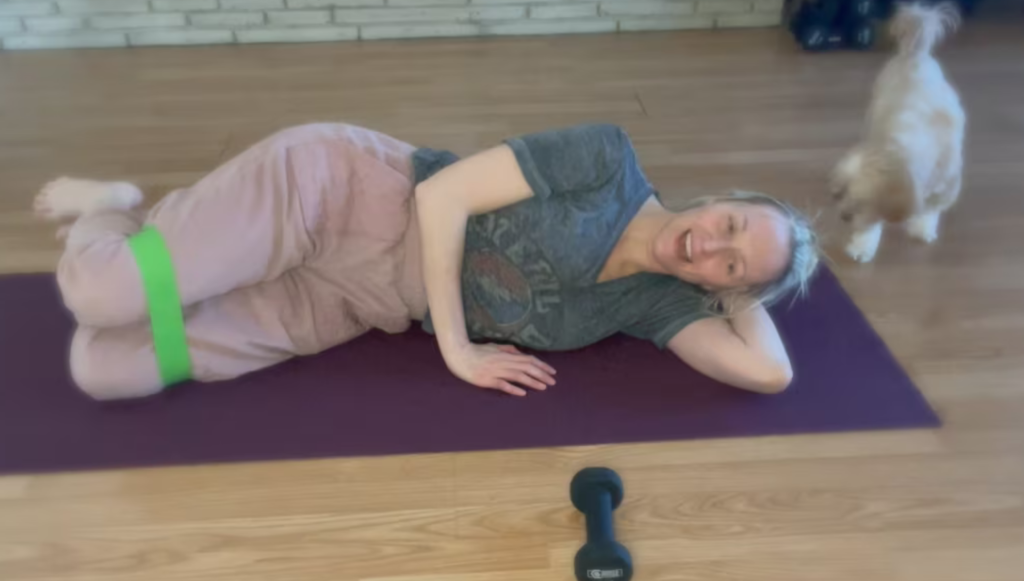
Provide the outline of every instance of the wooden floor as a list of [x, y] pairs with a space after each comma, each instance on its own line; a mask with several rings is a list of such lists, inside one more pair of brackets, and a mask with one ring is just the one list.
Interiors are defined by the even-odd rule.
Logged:
[[[621, 537], [634, 553], [637, 580], [719, 581], [1024, 581], [1024, 125], [1024, 37], [1019, 23], [969, 25], [942, 54], [949, 72], [962, 91], [970, 121], [965, 194], [935, 247], [918, 246], [894, 231], [873, 266], [854, 266], [834, 255], [843, 282], [946, 421], [942, 430], [804, 436], [565, 449], [240, 465], [0, 478], [0, 580], [149, 581], [568, 581], [583, 528], [567, 497], [567, 482], [580, 466], [602, 464], [618, 468], [627, 482], [627, 501], [617, 515]], [[586, 121], [618, 122], [630, 131], [652, 180], [670, 197], [736, 185], [776, 193], [816, 212], [825, 208], [824, 178], [831, 164], [856, 137], [870, 84], [885, 53], [801, 55], [779, 30], [590, 37], [13, 54], [0, 52], [0, 273], [52, 269], [59, 250], [50, 230], [32, 222], [28, 209], [35, 187], [58, 174], [134, 180], [156, 194], [189, 183], [273, 129], [308, 121], [344, 119], [417, 143], [469, 153], [508, 135]], [[824, 233], [839, 239], [835, 221], [825, 212], [820, 221]]]

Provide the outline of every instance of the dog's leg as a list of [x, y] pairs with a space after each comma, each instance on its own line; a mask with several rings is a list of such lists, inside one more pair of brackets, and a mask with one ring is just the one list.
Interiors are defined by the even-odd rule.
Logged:
[[961, 187], [961, 179], [959, 173], [951, 178], [929, 197], [926, 204], [927, 210], [910, 218], [906, 225], [908, 234], [913, 238], [929, 244], [934, 242], [938, 239], [940, 222], [942, 213], [949, 209], [955, 203], [959, 196]]
[[912, 216], [908, 221], [906, 226], [908, 234], [913, 238], [929, 244], [933, 243], [938, 237], [938, 230], [940, 219], [940, 211], [932, 211]]
[[883, 229], [883, 223], [879, 221], [857, 225], [846, 247], [846, 252], [852, 259], [862, 263], [870, 262], [874, 258], [881, 240]]

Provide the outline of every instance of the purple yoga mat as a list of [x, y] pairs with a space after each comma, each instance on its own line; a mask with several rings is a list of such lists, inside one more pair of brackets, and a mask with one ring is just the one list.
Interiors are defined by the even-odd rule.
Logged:
[[98, 405], [75, 390], [67, 374], [67, 349], [73, 323], [60, 305], [52, 275], [17, 275], [0, 279], [0, 474], [202, 463], [503, 449], [936, 426], [939, 420], [830, 272], [823, 269], [806, 300], [780, 306], [774, 314], [795, 362], [796, 381], [789, 391], [779, 396], [759, 396], [728, 388], [702, 376], [652, 345], [618, 336], [581, 351], [543, 356], [559, 370], [557, 387], [518, 399], [463, 384], [448, 373], [431, 337], [417, 330], [396, 337], [375, 332], [318, 356], [303, 358], [230, 382], [209, 385], [185, 384], [150, 399]]

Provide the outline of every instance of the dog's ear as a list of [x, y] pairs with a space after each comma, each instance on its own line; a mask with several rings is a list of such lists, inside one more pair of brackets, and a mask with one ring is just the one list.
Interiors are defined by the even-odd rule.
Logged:
[[864, 154], [861, 148], [857, 146], [848, 151], [839, 161], [829, 174], [828, 181], [828, 187], [830, 195], [834, 201], [841, 201], [847, 196], [849, 185], [852, 179], [860, 173], [863, 163]]
[[918, 212], [919, 198], [916, 194], [916, 185], [912, 175], [904, 163], [887, 163], [881, 173], [881, 183], [873, 200], [875, 212], [884, 220], [891, 223], [902, 223]]
[[840, 201], [846, 197], [848, 179], [837, 171], [833, 171], [829, 176], [828, 181], [828, 192], [833, 201]]

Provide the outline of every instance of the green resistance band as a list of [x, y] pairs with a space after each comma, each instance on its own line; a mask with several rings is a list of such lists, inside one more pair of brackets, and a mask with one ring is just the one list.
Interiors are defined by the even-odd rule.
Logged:
[[183, 314], [173, 264], [163, 238], [159, 231], [151, 226], [147, 226], [127, 240], [139, 268], [149, 312], [158, 367], [164, 385], [168, 386], [190, 379], [192, 374], [191, 363], [187, 342]]

